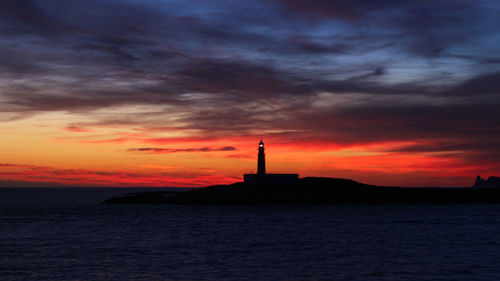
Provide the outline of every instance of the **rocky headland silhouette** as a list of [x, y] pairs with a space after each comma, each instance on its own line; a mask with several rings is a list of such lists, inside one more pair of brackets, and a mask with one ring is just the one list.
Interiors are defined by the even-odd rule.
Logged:
[[478, 175], [474, 184], [474, 187], [493, 187], [500, 188], [500, 177], [491, 176], [486, 180], [485, 180]]
[[289, 205], [298, 204], [426, 204], [455, 204], [478, 203], [500, 203], [500, 186], [452, 188], [434, 188], [430, 187], [416, 188], [381, 186], [377, 186], [360, 183], [349, 179], [329, 178], [308, 177], [299, 179], [298, 184], [286, 185], [246, 184], [242, 182], [226, 185], [216, 185], [182, 192], [170, 191], [163, 191], [132, 193], [109, 199], [104, 202], [110, 204], [166, 204], [189, 205], [266, 205], [285, 204]]

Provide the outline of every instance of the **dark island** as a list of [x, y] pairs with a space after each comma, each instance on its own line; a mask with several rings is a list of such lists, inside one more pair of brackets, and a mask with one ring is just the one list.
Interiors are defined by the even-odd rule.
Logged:
[[145, 204], [212, 205], [256, 205], [293, 204], [400, 204], [404, 203], [413, 204], [454, 204], [477, 203], [500, 203], [500, 185], [495, 186], [459, 188], [410, 188], [377, 186], [369, 185], [346, 179], [307, 177], [299, 179], [297, 184], [287, 185], [247, 184], [241, 182], [228, 185], [217, 185], [183, 192], [165, 191], [146, 192], [125, 194], [124, 196], [112, 198], [103, 202], [110, 204]]

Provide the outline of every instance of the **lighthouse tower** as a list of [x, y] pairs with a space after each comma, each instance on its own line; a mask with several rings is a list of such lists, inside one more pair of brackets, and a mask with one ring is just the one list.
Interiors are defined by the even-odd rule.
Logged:
[[258, 164], [257, 170], [257, 174], [261, 174], [262, 175], [266, 173], [265, 162], [264, 144], [262, 140], [261, 140], [259, 144]]
[[265, 153], [264, 144], [262, 140], [260, 140], [258, 150], [258, 157], [257, 174], [244, 174], [244, 183], [251, 185], [294, 185], [298, 184], [299, 180], [299, 174], [282, 174], [266, 173], [265, 160]]

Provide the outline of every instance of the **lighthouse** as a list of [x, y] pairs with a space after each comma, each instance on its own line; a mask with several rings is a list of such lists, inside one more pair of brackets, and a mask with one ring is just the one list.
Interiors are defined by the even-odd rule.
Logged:
[[262, 140], [260, 140], [258, 148], [258, 153], [257, 174], [244, 174], [244, 184], [255, 185], [255, 184], [262, 185], [293, 185], [298, 184], [299, 174], [276, 174], [272, 173], [270, 174], [266, 173], [265, 153], [264, 144]]
[[258, 174], [262, 175], [266, 173], [265, 162], [264, 144], [262, 140], [260, 140], [259, 146], [258, 151], [259, 149], [258, 157], [258, 161], [257, 174]]

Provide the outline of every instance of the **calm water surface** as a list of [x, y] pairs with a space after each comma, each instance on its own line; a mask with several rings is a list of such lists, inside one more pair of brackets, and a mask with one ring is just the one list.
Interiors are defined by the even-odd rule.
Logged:
[[0, 279], [5, 280], [500, 280], [500, 205], [456, 205], [306, 206], [232, 207], [224, 206], [113, 206], [99, 204], [105, 199], [131, 190], [116, 189], [0, 189]]

